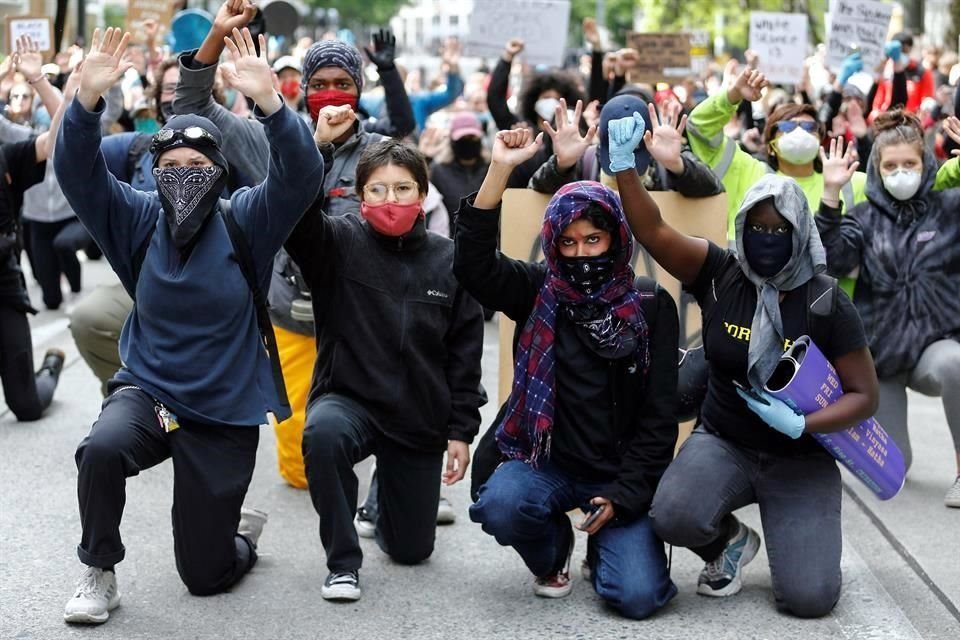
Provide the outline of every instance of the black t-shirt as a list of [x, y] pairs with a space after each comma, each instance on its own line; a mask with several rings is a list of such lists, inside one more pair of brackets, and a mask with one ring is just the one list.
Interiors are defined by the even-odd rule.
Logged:
[[[694, 295], [703, 311], [704, 321], [703, 336], [705, 355], [709, 364], [708, 389], [701, 411], [701, 421], [708, 430], [741, 445], [757, 450], [781, 454], [795, 454], [818, 450], [819, 446], [811, 436], [805, 435], [795, 441], [773, 429], [755, 414], [736, 392], [733, 379], [747, 386], [747, 360], [751, 327], [757, 304], [757, 288], [744, 275], [734, 254], [711, 243], [706, 260], [695, 283], [687, 289]], [[858, 313], [846, 294], [839, 290], [836, 309], [832, 317], [824, 321], [818, 335], [810, 336], [831, 363], [843, 355], [866, 347], [865, 333]], [[807, 305], [807, 283], [785, 294], [780, 306], [785, 338], [785, 350], [800, 336], [809, 335]]]
[[43, 180], [46, 166], [45, 162], [37, 163], [35, 146], [36, 137], [22, 142], [0, 145], [2, 156], [0, 163], [0, 170], [3, 174], [0, 184], [0, 304], [26, 310], [30, 309], [19, 264], [19, 257], [22, 240], [16, 234], [24, 193], [27, 189]]

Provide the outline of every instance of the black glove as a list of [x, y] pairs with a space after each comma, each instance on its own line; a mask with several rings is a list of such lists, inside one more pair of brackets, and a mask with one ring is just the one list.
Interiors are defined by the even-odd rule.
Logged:
[[393, 70], [395, 68], [396, 46], [396, 38], [389, 29], [382, 29], [377, 33], [372, 36], [374, 49], [363, 48], [368, 57], [375, 65], [380, 72]]

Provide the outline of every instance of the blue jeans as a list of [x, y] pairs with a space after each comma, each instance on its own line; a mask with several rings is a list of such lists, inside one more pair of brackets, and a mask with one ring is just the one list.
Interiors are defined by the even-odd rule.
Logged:
[[794, 456], [784, 456], [750, 450], [698, 427], [686, 441], [662, 478], [654, 498], [651, 514], [657, 533], [670, 544], [688, 547], [708, 563], [721, 554], [736, 523], [732, 511], [753, 503], [758, 503], [770, 569], [774, 595], [778, 609], [799, 617], [812, 618], [824, 616], [834, 608], [841, 591], [841, 477], [835, 461], [825, 450]]
[[[479, 491], [478, 501], [469, 509], [470, 517], [502, 545], [514, 547], [534, 575], [544, 577], [558, 570], [566, 559], [571, 532], [567, 511], [578, 507], [585, 511], [591, 498], [603, 495], [604, 484], [579, 482], [549, 463], [537, 471], [521, 461], [509, 461], [500, 466]], [[678, 591], [669, 576], [663, 543], [654, 532], [649, 517], [645, 515], [622, 526], [606, 525], [589, 539], [587, 559], [592, 572], [594, 589], [600, 597], [626, 617], [640, 619], [650, 616], [673, 598]]]

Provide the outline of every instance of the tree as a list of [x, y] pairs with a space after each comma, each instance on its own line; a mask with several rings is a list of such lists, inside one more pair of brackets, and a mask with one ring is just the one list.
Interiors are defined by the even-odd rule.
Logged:
[[[634, 12], [639, 4], [639, 0], [605, 0], [605, 24], [600, 26], [606, 26], [615, 42], [623, 43], [626, 33], [633, 29]], [[570, 27], [569, 31], [572, 38], [571, 45], [577, 47], [582, 46], [583, 41], [582, 30], [582, 22], [585, 17], [596, 17], [596, 0], [573, 0], [571, 7]]]
[[949, 11], [951, 18], [951, 26], [948, 32], [946, 43], [948, 48], [951, 49], [958, 45], [958, 37], [960, 37], [960, 0], [951, 0], [949, 7]]
[[388, 26], [390, 19], [396, 15], [401, 7], [412, 4], [412, 0], [308, 0], [311, 7], [315, 8], [336, 9], [339, 13], [339, 26], [359, 30], [370, 27], [384, 27]]

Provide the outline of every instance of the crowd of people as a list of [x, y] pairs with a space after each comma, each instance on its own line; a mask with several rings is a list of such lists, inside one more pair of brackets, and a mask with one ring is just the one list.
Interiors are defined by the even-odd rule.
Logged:
[[[588, 50], [577, 69], [539, 69], [521, 63], [524, 42], [510, 39], [496, 63], [464, 78], [457, 41], [444, 42], [435, 79], [402, 68], [390, 30], [378, 30], [361, 49], [332, 37], [277, 49], [248, 28], [259, 10], [245, 0], [225, 0], [198, 50], [168, 54], [150, 23], [146, 46], [117, 29], [96, 30], [87, 52], [75, 47], [47, 66], [29, 37], [21, 39], [0, 66], [3, 203], [0, 212], [0, 373], [7, 403], [19, 420], [37, 420], [50, 404], [65, 357], [51, 349], [36, 372], [27, 315], [33, 313], [20, 256], [25, 253], [48, 310], [63, 305], [62, 278], [75, 295], [82, 290], [80, 257], [107, 260], [118, 280], [71, 301], [71, 331], [81, 356], [101, 381], [104, 398], [99, 417], [76, 451], [83, 573], [63, 615], [71, 623], [104, 623], [121, 599], [116, 573], [126, 551], [120, 535], [127, 479], [170, 458], [174, 469], [173, 528], [177, 571], [192, 595], [223, 593], [253, 568], [270, 505], [243, 505], [253, 472], [261, 424], [272, 424], [283, 480], [310, 493], [328, 570], [319, 595], [334, 602], [361, 598], [362, 537], [371, 537], [395, 563], [417, 565], [433, 554], [436, 525], [456, 518], [441, 490], [466, 478], [473, 454], [470, 518], [501, 545], [513, 547], [531, 572], [536, 596], [558, 598], [570, 594], [574, 525], [589, 535], [582, 575], [605, 603], [627, 618], [646, 619], [676, 596], [664, 543], [689, 548], [704, 561], [696, 592], [723, 598], [740, 592], [744, 568], [766, 542], [776, 608], [798, 617], [826, 616], [841, 597], [841, 477], [836, 461], [811, 435], [845, 430], [875, 415], [911, 463], [906, 389], [941, 398], [957, 454], [958, 475], [946, 482], [945, 506], [960, 508], [960, 400], [960, 265], [960, 120], [954, 115], [960, 70], [955, 53], [917, 49], [910, 34], [894, 35], [874, 70], [854, 51], [834, 73], [817, 50], [797, 86], [771, 86], [753, 53], [672, 85], [639, 83], [632, 68], [641, 55], [632, 49], [604, 52], [595, 22], [582, 25]], [[638, 246], [681, 284], [700, 306], [707, 381], [694, 430], [676, 452], [679, 323], [676, 300], [651, 278], [637, 278], [632, 266]], [[807, 416], [764, 389], [787, 345], [809, 335], [837, 371], [845, 395]], [[483, 324], [499, 312], [516, 323], [512, 388], [492, 425], [481, 425]], [[550, 196], [540, 235], [541, 262], [512, 259], [499, 250], [502, 199], [507, 188], [529, 188]], [[671, 228], [649, 192], [672, 190], [692, 200], [726, 194], [727, 242], [722, 245]], [[369, 494], [361, 500], [354, 464], [376, 457]], [[763, 531], [746, 526], [733, 512], [758, 503]]]

